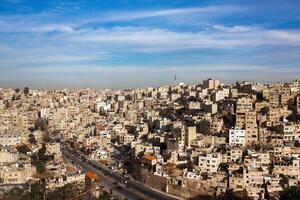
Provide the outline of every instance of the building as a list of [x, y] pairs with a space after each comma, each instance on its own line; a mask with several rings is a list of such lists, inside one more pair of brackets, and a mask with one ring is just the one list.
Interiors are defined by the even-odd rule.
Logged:
[[0, 165], [11, 163], [15, 163], [19, 158], [19, 154], [17, 153], [15, 153], [7, 151], [0, 151]]
[[204, 80], [203, 83], [203, 88], [206, 89], [217, 89], [219, 87], [220, 83], [220, 82], [219, 80], [211, 79], [206, 79], [208, 80]]
[[296, 109], [297, 113], [300, 113], [300, 96], [297, 96], [296, 99]]
[[130, 134], [123, 134], [125, 135], [121, 135], [120, 138], [120, 142], [125, 145], [126, 145], [130, 144], [133, 140], [134, 141], [135, 136]]
[[229, 132], [229, 145], [232, 146], [240, 146], [242, 147], [246, 145], [246, 131], [243, 129], [233, 128], [235, 129], [230, 129]]
[[209, 113], [213, 114], [212, 115], [217, 113], [218, 111], [218, 104], [209, 102], [208, 102], [206, 103], [205, 103], [202, 105], [204, 112]]
[[184, 138], [184, 140], [185, 146], [190, 147], [191, 143], [192, 140], [196, 139], [197, 135], [196, 131], [196, 127], [192, 126], [194, 127], [190, 127], [186, 126], [184, 129], [184, 134], [183, 132]]
[[254, 101], [250, 98], [246, 97], [241, 97], [243, 98], [239, 98], [237, 101], [236, 108], [236, 113], [244, 113], [248, 111], [251, 111], [253, 108], [253, 102], [251, 101]]
[[218, 170], [219, 166], [222, 161], [221, 155], [218, 153], [207, 153], [209, 154], [199, 155], [198, 160], [198, 167], [200, 168], [200, 172], [205, 172], [209, 174], [216, 173]]
[[155, 157], [151, 155], [144, 155], [143, 158], [144, 162], [147, 164], [154, 166], [157, 162], [157, 161], [156, 157]]
[[30, 162], [29, 164], [24, 164], [23, 166], [13, 165], [15, 166], [9, 165], [11, 166], [7, 167], [0, 168], [0, 179], [2, 179], [4, 185], [5, 184], [23, 184], [25, 183], [32, 178], [33, 175], [36, 174], [36, 170], [35, 167], [31, 166]]
[[21, 134], [15, 133], [13, 133], [9, 131], [4, 131], [6, 132], [0, 133], [0, 145], [5, 146], [13, 146], [21, 144]]

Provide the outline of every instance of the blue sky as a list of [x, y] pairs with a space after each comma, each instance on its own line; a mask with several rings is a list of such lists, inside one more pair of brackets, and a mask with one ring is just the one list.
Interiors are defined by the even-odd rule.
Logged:
[[103, 88], [119, 88], [153, 86], [171, 84], [175, 73], [181, 82], [192, 83], [201, 82], [203, 79], [213, 77], [228, 83], [240, 80], [265, 82], [289, 81], [300, 76], [300, 1], [296, 0], [249, 1], [241, 0], [143, 0], [55, 0], [48, 1], [32, 0], [0, 0], [0, 87], [22, 87], [27, 86], [38, 88], [86, 87]]

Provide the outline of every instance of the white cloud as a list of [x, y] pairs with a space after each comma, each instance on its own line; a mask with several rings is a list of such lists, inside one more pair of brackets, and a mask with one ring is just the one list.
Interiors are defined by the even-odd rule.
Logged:
[[[168, 17], [173, 17], [193, 15], [195, 14], [200, 15], [207, 17], [208, 17], [208, 15], [216, 16], [221, 15], [238, 12], [244, 11], [248, 8], [239, 6], [223, 5], [218, 5], [216, 6], [197, 7], [189, 8], [167, 9], [155, 10], [133, 11], [123, 12], [125, 11], [118, 12], [114, 12], [106, 13], [102, 15], [98, 19], [98, 21], [106, 22], [119, 21], [127, 21], [143, 19], [147, 18]], [[91, 21], [95, 21], [95, 19], [91, 19]]]
[[26, 32], [31, 33], [38, 33], [57, 32], [70, 32], [74, 31], [73, 27], [71, 25], [67, 24], [51, 23], [31, 22], [30, 21], [30, 20], [23, 21], [22, 19], [9, 19], [11, 20], [4, 21], [0, 21], [0, 33], [10, 32], [17, 33], [22, 33]]
[[[75, 30], [69, 25], [63, 24], [46, 24], [48, 25], [44, 25], [34, 26], [32, 27], [27, 29], [28, 31], [37, 32], [57, 32], [55, 31], [60, 32], [71, 32]], [[26, 29], [27, 28], [23, 29], [26, 30]]]
[[175, 31], [157, 28], [137, 27], [128, 27], [102, 28], [94, 30], [87, 30], [77, 33], [75, 33], [70, 36], [70, 40], [74, 42], [81, 42], [85, 43], [90, 42], [102, 44], [116, 49], [121, 49], [125, 46], [127, 51], [142, 51], [146, 52], [161, 51], [168, 51], [192, 49], [204, 49], [206, 48], [217, 49], [247, 47], [254, 47], [268, 45], [300, 45], [300, 30], [286, 30], [282, 31], [274, 30], [268, 30], [260, 28], [243, 26], [237, 26], [227, 27], [218, 25], [209, 30], [195, 32], [181, 31]]
[[227, 26], [216, 24], [217, 25], [213, 25], [212, 28], [216, 30], [228, 32], [247, 32], [260, 29], [260, 28], [253, 26], [243, 26], [239, 25], [231, 26]]
[[[20, 49], [13, 51], [10, 52], [13, 53], [6, 56], [0, 60], [0, 68], [4, 66], [7, 67], [7, 66], [24, 65], [28, 65], [33, 64], [42, 66], [49, 65], [53, 65], [53, 63], [62, 63], [64, 64], [69, 63], [91, 61], [98, 61], [108, 59], [110, 56], [110, 54], [106, 52], [94, 52], [90, 53], [82, 52], [80, 53], [68, 52], [60, 54], [55, 53], [56, 49], [53, 49], [52, 51], [48, 48], [48, 52], [44, 51], [39, 52], [34, 50], [31, 50], [27, 52], [22, 52], [22, 50], [18, 50]], [[0, 50], [1, 52], [1, 47]]]
[[[177, 22], [183, 19], [184, 23], [187, 23], [194, 20], [196, 16], [201, 16], [206, 18], [233, 13], [244, 11], [247, 9], [246, 7], [230, 5], [216, 5], [218, 6], [196, 7], [171, 9], [127, 11], [107, 11], [99, 13], [89, 13], [86, 15], [78, 17], [74, 16], [70, 18], [62, 16], [56, 13], [46, 12], [35, 14], [17, 15], [0, 15], [0, 32], [70, 32], [74, 31], [74, 28], [79, 28], [83, 26], [111, 22], [122, 22], [150, 18], [155, 18], [155, 20], [162, 19], [168, 19], [169, 22]], [[57, 18], [63, 18], [59, 23]], [[63, 9], [67, 9], [69, 8], [64, 6]]]
[[300, 31], [298, 30], [289, 31], [283, 30], [271, 30], [266, 32], [270, 35], [270, 37], [280, 41], [285, 41], [291, 43], [299, 44], [300, 42]]

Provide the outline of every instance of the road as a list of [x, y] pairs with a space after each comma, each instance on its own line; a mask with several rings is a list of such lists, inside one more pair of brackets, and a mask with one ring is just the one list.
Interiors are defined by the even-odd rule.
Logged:
[[[109, 169], [104, 165], [97, 162], [85, 159], [81, 159], [86, 156], [78, 152], [76, 153], [72, 150], [66, 148], [62, 150], [63, 155], [76, 164], [82, 167], [83, 169], [92, 171], [101, 177], [101, 181], [103, 185], [107, 188], [111, 189], [113, 193], [116, 193], [128, 199], [137, 200], [147, 199], [168, 200], [175, 200], [182, 199], [177, 197], [158, 191], [152, 189], [140, 183], [133, 180], [128, 180], [123, 176]], [[123, 182], [128, 181], [125, 183]]]

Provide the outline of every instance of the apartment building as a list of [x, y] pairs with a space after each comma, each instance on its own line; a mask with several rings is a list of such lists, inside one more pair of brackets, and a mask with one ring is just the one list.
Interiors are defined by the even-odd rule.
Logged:
[[200, 155], [199, 154], [198, 161], [198, 166], [201, 172], [205, 172], [209, 174], [216, 173], [218, 170], [219, 166], [222, 161], [222, 158], [220, 154], [218, 153], [206, 153], [208, 154]]
[[242, 147], [246, 145], [246, 130], [242, 129], [234, 128], [235, 129], [230, 129], [229, 132], [229, 145], [232, 146], [238, 146]]

